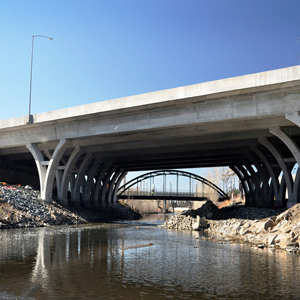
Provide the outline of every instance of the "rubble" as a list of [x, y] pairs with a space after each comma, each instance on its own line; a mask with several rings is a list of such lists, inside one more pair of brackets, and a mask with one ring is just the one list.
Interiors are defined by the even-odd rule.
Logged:
[[0, 229], [20, 228], [29, 227], [36, 227], [67, 224], [70, 225], [82, 223], [87, 223], [87, 220], [66, 209], [55, 203], [46, 203], [39, 198], [39, 192], [35, 190], [27, 189], [21, 187], [15, 188], [0, 187]]
[[58, 203], [54, 201], [50, 203], [45, 202], [39, 198], [39, 191], [31, 189], [25, 189], [24, 187], [0, 186], [0, 229], [22, 228], [29, 227], [43, 227], [57, 225], [67, 225], [84, 224], [90, 222], [107, 222], [115, 220], [134, 219], [142, 217], [128, 208], [120, 205], [98, 209], [90, 210], [92, 209], [67, 209], [63, 207]]

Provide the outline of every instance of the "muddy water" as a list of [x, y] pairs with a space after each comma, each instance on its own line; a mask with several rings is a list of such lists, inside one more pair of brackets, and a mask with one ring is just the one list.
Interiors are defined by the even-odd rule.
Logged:
[[249, 247], [235, 244], [222, 244], [215, 242], [201, 240], [199, 233], [160, 229], [146, 224], [156, 224], [157, 220], [146, 220], [131, 225], [119, 224], [94, 225], [71, 227], [60, 227], [19, 230], [0, 230], [0, 299], [165, 299], [300, 299], [300, 267], [299, 256], [283, 252], [264, 249], [254, 250]]

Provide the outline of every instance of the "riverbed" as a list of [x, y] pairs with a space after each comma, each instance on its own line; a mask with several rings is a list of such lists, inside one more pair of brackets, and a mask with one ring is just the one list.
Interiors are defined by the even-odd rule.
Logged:
[[0, 299], [172, 299], [300, 299], [300, 263], [298, 255], [271, 249], [254, 249], [246, 245], [216, 242], [202, 239], [202, 232], [170, 230], [155, 227], [166, 219], [162, 214], [158, 219], [145, 219], [138, 222], [111, 224], [101, 224], [6, 230], [0, 231]]

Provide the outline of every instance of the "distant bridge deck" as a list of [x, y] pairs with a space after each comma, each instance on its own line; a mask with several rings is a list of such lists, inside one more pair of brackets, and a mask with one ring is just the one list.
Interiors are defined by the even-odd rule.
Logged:
[[125, 195], [122, 195], [118, 196], [118, 199], [129, 200], [160, 200], [187, 201], [206, 201], [210, 199], [206, 197], [182, 196], [170, 195], [163, 195], [165, 196], [159, 195], [150, 196], [142, 195], [134, 195], [129, 197]]
[[[119, 199], [128, 200], [161, 200], [182, 201], [205, 201], [209, 200], [209, 194], [203, 194], [199, 195], [199, 194], [183, 192], [184, 193], [172, 192], [157, 192], [153, 194], [149, 192], [139, 191], [126, 191], [125, 193], [119, 194], [117, 198]], [[229, 197], [221, 197], [220, 196], [219, 201], [223, 201], [229, 199]]]

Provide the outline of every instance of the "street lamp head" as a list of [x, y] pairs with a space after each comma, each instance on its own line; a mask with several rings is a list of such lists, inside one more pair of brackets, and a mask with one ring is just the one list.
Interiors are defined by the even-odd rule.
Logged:
[[51, 37], [46, 36], [42, 35], [33, 35], [33, 38], [37, 37], [41, 37], [49, 39], [49, 40], [53, 40], [53, 38]]

